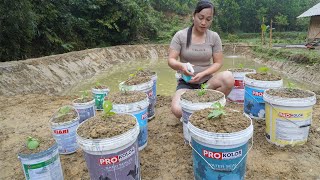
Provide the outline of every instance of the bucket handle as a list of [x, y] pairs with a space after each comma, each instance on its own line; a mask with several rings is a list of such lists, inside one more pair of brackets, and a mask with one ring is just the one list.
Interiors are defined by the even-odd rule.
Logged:
[[[253, 135], [251, 138], [251, 146], [246, 153], [236, 165], [232, 170], [225, 170], [223, 171], [230, 172], [231, 172], [235, 170], [238, 166], [244, 159], [248, 154], [251, 150], [253, 146]], [[217, 171], [222, 171], [221, 169], [217, 169], [213, 167], [212, 166], [197, 150], [196, 152], [196, 149], [191, 145], [191, 141], [189, 141], [189, 145], [203, 160], [209, 165], [212, 170]]]
[[[288, 119], [289, 118], [284, 117], [284, 119], [292, 123], [300, 128], [303, 128], [311, 126], [310, 122], [309, 124], [302, 125], [299, 125], [294, 122], [293, 121]], [[246, 93], [258, 103], [259, 103], [252, 95], [245, 90]], [[276, 112], [279, 113], [273, 105], [274, 104], [269, 103]]]

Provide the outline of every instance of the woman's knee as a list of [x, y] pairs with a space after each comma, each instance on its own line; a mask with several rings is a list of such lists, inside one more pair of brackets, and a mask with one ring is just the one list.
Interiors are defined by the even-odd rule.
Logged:
[[225, 71], [223, 76], [224, 80], [224, 83], [226, 87], [231, 88], [234, 86], [234, 80], [235, 82], [233, 75], [232, 76], [232, 72], [229, 71]]

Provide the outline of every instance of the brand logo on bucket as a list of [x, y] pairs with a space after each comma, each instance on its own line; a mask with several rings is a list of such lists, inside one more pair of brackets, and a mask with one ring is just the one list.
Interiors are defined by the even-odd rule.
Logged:
[[235, 80], [234, 87], [236, 89], [243, 89], [244, 88], [244, 84], [242, 80]]
[[69, 132], [69, 130], [67, 129], [61, 129], [59, 130], [54, 130], [54, 134], [68, 134]]
[[219, 160], [234, 159], [242, 156], [242, 149], [232, 152], [214, 152], [206, 150], [203, 150], [203, 154], [205, 157]]
[[149, 91], [148, 93], [148, 97], [152, 97], [153, 95], [153, 91]]
[[142, 114], [141, 119], [143, 120], [148, 118], [148, 113], [144, 113], [146, 114]]
[[263, 96], [263, 92], [252, 91], [252, 94], [255, 96], [261, 96], [262, 97]]
[[117, 163], [122, 161], [128, 158], [133, 155], [134, 155], [135, 151], [134, 147], [131, 148], [131, 149], [124, 153], [113, 157], [105, 158], [100, 158], [99, 160], [99, 164], [102, 165], [109, 165]]
[[303, 114], [299, 113], [301, 114], [296, 114], [284, 113], [280, 112], [278, 113], [279, 117], [290, 118], [302, 118], [303, 116]]

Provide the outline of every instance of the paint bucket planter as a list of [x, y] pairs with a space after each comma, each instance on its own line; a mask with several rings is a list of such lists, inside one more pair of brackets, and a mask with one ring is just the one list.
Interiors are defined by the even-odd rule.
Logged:
[[95, 116], [95, 101], [94, 99], [88, 102], [80, 103], [75, 101], [77, 100], [77, 99], [73, 101], [73, 105], [75, 109], [77, 109], [78, 112], [80, 117], [79, 123], [81, 123], [91, 117]]
[[153, 95], [152, 100], [155, 102], [151, 102], [151, 106], [152, 107], [148, 108], [148, 120], [150, 120], [154, 118], [155, 116], [155, 107], [157, 100], [157, 74], [156, 74], [151, 77], [153, 81], [153, 85], [152, 90], [153, 90], [152, 95]]
[[59, 122], [57, 121], [58, 117], [56, 112], [50, 120], [50, 123], [53, 136], [56, 141], [58, 145], [59, 153], [62, 154], [70, 154], [75, 152], [78, 148], [78, 146], [76, 140], [76, 130], [79, 124], [79, 122], [80, 118], [78, 113], [73, 107], [69, 107], [72, 108], [75, 113], [76, 111], [76, 117], [72, 119], [66, 120], [68, 121]]
[[133, 115], [136, 117], [139, 124], [140, 132], [138, 138], [138, 143], [139, 151], [143, 149], [147, 146], [148, 138], [148, 114], [147, 109], [148, 111], [149, 101], [147, 96], [144, 100], [137, 102], [125, 104], [113, 104], [113, 108], [112, 111], [118, 113], [128, 113]]
[[[305, 90], [299, 90], [306, 92], [303, 94], [308, 94], [311, 96], [302, 98], [282, 97], [271, 94], [272, 89], [265, 91], [263, 98], [266, 103], [266, 138], [270, 143], [275, 144], [279, 146], [294, 145], [300, 145], [304, 144], [307, 140], [309, 132], [310, 127], [312, 122], [312, 108], [316, 101], [316, 96], [313, 92]], [[282, 88], [273, 91], [280, 91], [286, 88]]]
[[245, 85], [244, 106], [244, 113], [250, 116], [251, 118], [256, 119], [265, 119], [265, 103], [263, 99], [263, 95], [265, 90], [271, 88], [278, 88], [282, 87], [283, 83], [283, 80], [271, 81], [266, 81], [251, 79], [246, 76], [252, 74], [250, 73], [251, 74], [246, 74], [244, 80]]
[[225, 106], [226, 102], [225, 95], [221, 92], [214, 90], [206, 89], [206, 91], [210, 91], [218, 93], [222, 95], [222, 98], [216, 101], [208, 102], [204, 102], [194, 103], [185, 99], [181, 98], [180, 104], [182, 108], [182, 119], [181, 119], [183, 123], [183, 133], [186, 144], [187, 143], [191, 140], [191, 137], [189, 132], [187, 126], [189, 119], [190, 116], [194, 111], [212, 107], [212, 105], [216, 102], [221, 102], [219, 103], [223, 106]]
[[[246, 167], [246, 163], [247, 155], [250, 150], [252, 146], [248, 149], [249, 143], [249, 139], [252, 138], [253, 132], [253, 128], [252, 121], [250, 117], [246, 115], [243, 115], [250, 120], [250, 124], [247, 128], [240, 131], [229, 133], [217, 133], [204, 130], [199, 128], [195, 126], [190, 121], [188, 124], [188, 128], [190, 132], [191, 136], [191, 141], [190, 145], [192, 149], [194, 177], [195, 180], [210, 179], [222, 179], [243, 180], [245, 177]], [[194, 115], [193, 113], [190, 118]]]
[[28, 180], [36, 180], [40, 179], [53, 180], [63, 180], [63, 174], [58, 150], [58, 146], [55, 142], [54, 145], [49, 148], [46, 150], [37, 153], [31, 154], [19, 154], [18, 157], [21, 161], [24, 172], [25, 178]]
[[103, 103], [105, 96], [107, 96], [110, 90], [107, 88], [100, 89], [92, 88], [92, 92], [95, 102], [95, 106], [96, 110], [103, 110]]
[[[77, 130], [77, 141], [79, 145], [83, 150], [88, 170], [89, 170], [90, 178], [95, 180], [102, 179], [122, 180], [125, 179], [141, 179], [140, 171], [140, 167], [138, 146], [137, 139], [139, 132], [139, 126], [134, 116], [128, 114], [124, 119], [125, 121], [129, 120], [128, 116], [130, 116], [135, 119], [135, 125], [129, 129], [122, 133], [117, 135], [103, 138], [95, 139], [84, 137], [79, 136], [79, 130], [82, 126], [88, 124], [89, 126], [93, 126], [90, 123], [94, 122], [96, 117], [91, 118], [80, 125]], [[104, 127], [108, 126], [108, 123], [101, 124], [97, 122], [96, 127]], [[122, 124], [115, 125], [113, 126], [109, 124], [109, 126], [119, 129]], [[126, 128], [130, 128], [127, 125]], [[115, 116], [120, 114], [116, 114]], [[106, 121], [110, 122], [109, 120]]]
[[245, 75], [250, 73], [254, 73], [257, 72], [253, 69], [247, 69], [235, 68], [233, 69], [228, 69], [228, 71], [231, 71], [235, 80], [233, 89], [232, 90], [228, 96], [228, 99], [232, 102], [238, 103], [241, 104], [244, 102], [244, 97], [245, 93], [244, 88], [244, 79]]
[[154, 84], [154, 80], [152, 80], [141, 84], [133, 85], [126, 85], [125, 82], [121, 82], [119, 85], [119, 88], [120, 90], [124, 88], [125, 89], [129, 91], [139, 91], [143, 92], [147, 94], [149, 100], [148, 111], [148, 119], [152, 119], [154, 117], [155, 113], [155, 108], [156, 98], [155, 100], [156, 94], [155, 96], [153, 90]]

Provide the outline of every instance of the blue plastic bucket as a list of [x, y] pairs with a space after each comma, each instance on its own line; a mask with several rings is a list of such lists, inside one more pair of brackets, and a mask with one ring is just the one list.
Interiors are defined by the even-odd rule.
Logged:
[[154, 86], [154, 80], [152, 79], [151, 81], [144, 83], [136, 85], [133, 85], [129, 86], [124, 84], [124, 82], [121, 82], [119, 85], [119, 89], [122, 90], [123, 88], [129, 91], [138, 91], [143, 92], [147, 94], [149, 100], [148, 111], [148, 119], [152, 119], [155, 115], [155, 108], [156, 98], [155, 100], [156, 95], [153, 90]]
[[50, 180], [63, 180], [63, 174], [58, 150], [58, 146], [56, 143], [48, 149], [47, 150], [32, 154], [18, 154], [18, 157], [21, 161], [25, 177], [28, 180], [37, 180], [41, 179]]
[[65, 122], [58, 123], [54, 122], [57, 113], [56, 112], [50, 120], [51, 128], [53, 136], [56, 141], [58, 145], [59, 153], [62, 154], [70, 154], [75, 152], [78, 148], [78, 146], [76, 140], [76, 130], [79, 124], [79, 122], [80, 118], [78, 112], [76, 118]]
[[265, 90], [271, 88], [278, 88], [282, 87], [283, 83], [282, 79], [277, 81], [264, 81], [252, 79], [245, 76], [244, 81], [245, 85], [244, 106], [244, 113], [250, 116], [251, 118], [256, 119], [265, 119], [265, 102], [263, 99], [263, 95]]
[[108, 88], [104, 89], [98, 89], [92, 88], [92, 92], [95, 102], [96, 111], [97, 110], [103, 110], [103, 105], [104, 99], [108, 94], [110, 90]]
[[140, 167], [138, 146], [137, 139], [139, 132], [139, 127], [138, 122], [135, 127], [124, 133], [110, 138], [100, 139], [86, 139], [81, 137], [77, 134], [77, 141], [82, 150], [83, 149], [85, 158], [90, 175], [90, 179], [94, 180], [105, 179], [121, 180], [126, 179], [141, 179], [140, 171]]
[[147, 112], [149, 104], [147, 96], [144, 100], [138, 102], [126, 104], [113, 104], [113, 108], [112, 111], [118, 113], [126, 113], [134, 115], [137, 119], [138, 123], [139, 123], [140, 131], [138, 138], [138, 144], [139, 150], [140, 150], [144, 149], [147, 145], [148, 139], [148, 117]]
[[190, 115], [195, 111], [203, 109], [212, 107], [212, 105], [216, 102], [221, 102], [219, 103], [223, 106], [225, 106], [226, 102], [225, 96], [222, 92], [214, 90], [207, 89], [206, 91], [215, 91], [215, 92], [223, 94], [223, 98], [217, 101], [201, 103], [194, 103], [185, 99], [181, 98], [180, 104], [182, 108], [182, 113], [183, 131], [184, 139], [187, 144], [191, 139], [190, 132], [189, 134], [187, 126], [189, 119]]
[[246, 170], [246, 164], [247, 154], [251, 148], [248, 150], [249, 139], [252, 138], [253, 133], [253, 129], [252, 120], [247, 115], [247, 118], [251, 120], [251, 125], [247, 128], [241, 131], [232, 133], [219, 133], [209, 132], [198, 128], [194, 126], [189, 122], [188, 125], [188, 129], [191, 135], [191, 141], [190, 145], [192, 149], [194, 176], [196, 180], [209, 179], [225, 179], [240, 180], [244, 179]]
[[298, 145], [302, 145], [307, 141], [312, 120], [313, 105], [316, 103], [316, 96], [313, 92], [305, 90], [308, 93], [313, 94], [313, 96], [304, 98], [286, 98], [272, 95], [268, 94], [268, 90], [266, 90], [263, 97], [266, 103], [266, 137], [267, 141], [273, 144], [280, 146], [284, 146], [291, 145], [291, 146]]
[[79, 123], [81, 123], [91, 117], [95, 116], [95, 100], [90, 101], [85, 103], [78, 103], [74, 102], [75, 100], [73, 102], [73, 107], [78, 111], [80, 118]]

